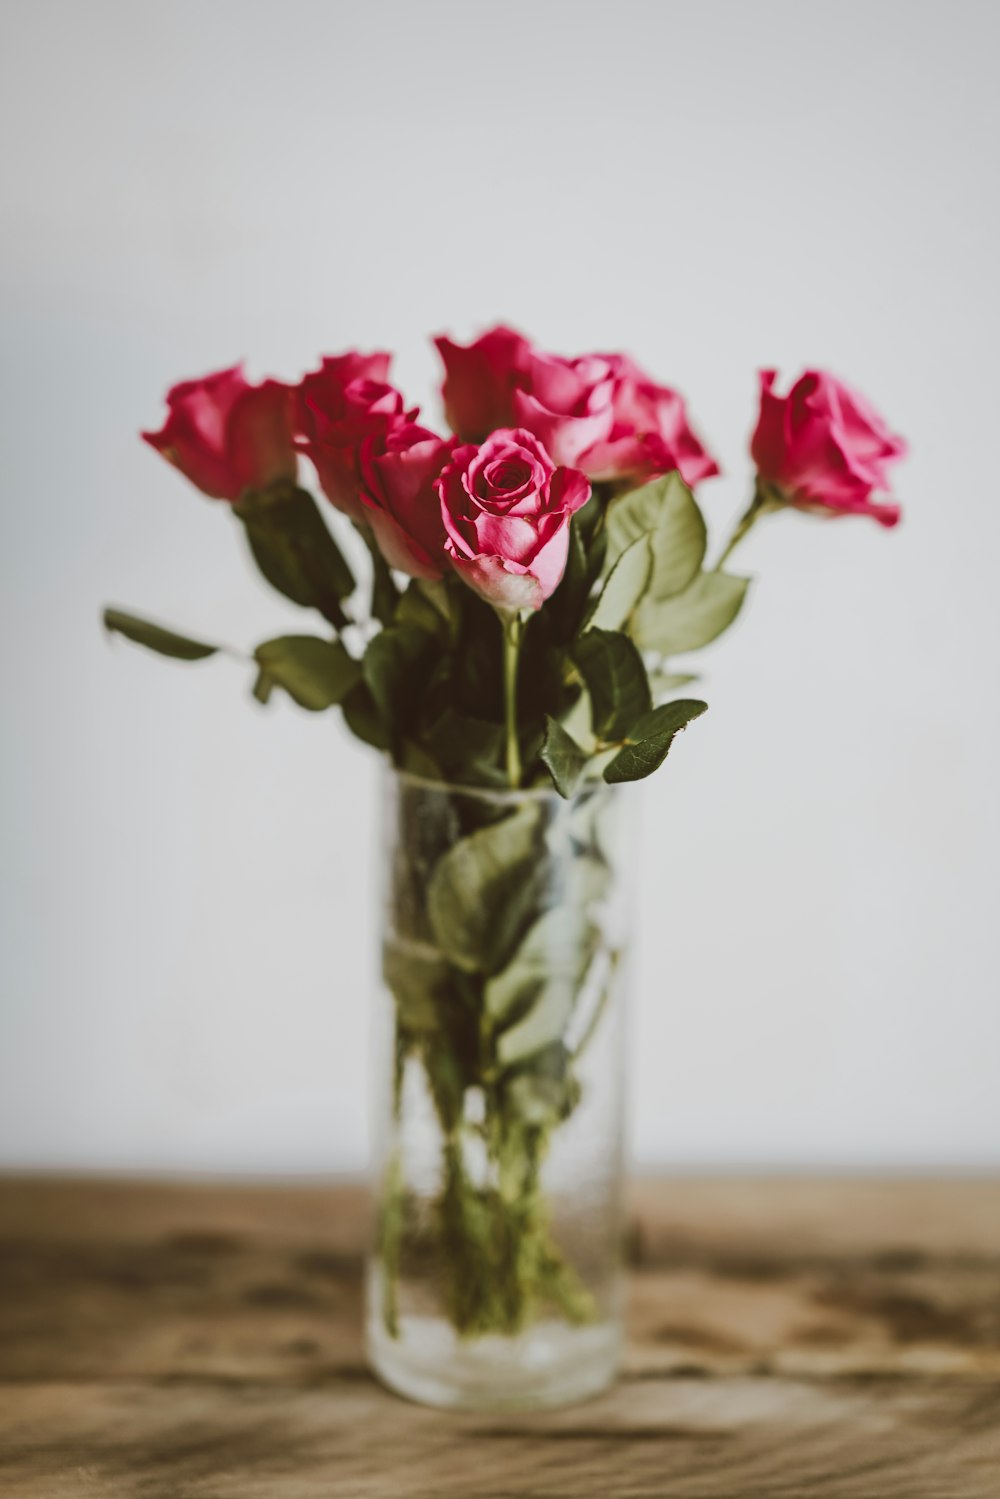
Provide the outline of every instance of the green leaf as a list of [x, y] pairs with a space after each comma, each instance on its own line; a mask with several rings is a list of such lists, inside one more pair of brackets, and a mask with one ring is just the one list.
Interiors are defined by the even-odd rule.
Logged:
[[677, 472], [672, 472], [615, 499], [609, 507], [607, 515], [608, 559], [615, 562], [640, 536], [648, 536], [652, 547], [653, 562], [648, 595], [658, 599], [670, 597], [686, 588], [700, 568], [705, 556], [707, 537], [705, 522], [692, 492]]
[[545, 912], [531, 927], [507, 967], [486, 982], [484, 994], [486, 1013], [500, 1026], [506, 1021], [519, 1019], [535, 1001], [540, 992], [550, 983], [568, 981], [575, 987], [579, 985], [589, 965], [599, 934], [580, 906], [564, 903]]
[[466, 1080], [460, 1060], [449, 1043], [450, 1038], [440, 1033], [429, 1041], [420, 1049], [434, 1105], [445, 1134], [449, 1135], [456, 1129], [462, 1117]]
[[506, 784], [506, 772], [503, 764], [504, 730], [501, 725], [459, 713], [448, 706], [423, 737], [428, 751], [438, 762], [446, 777], [460, 784]]
[[386, 625], [392, 622], [400, 595], [388, 564], [379, 547], [369, 526], [357, 525], [356, 527], [365, 543], [369, 553], [372, 565], [371, 612], [373, 618]]
[[597, 537], [604, 534], [604, 522], [608, 490], [598, 482], [591, 486], [591, 495], [583, 507], [573, 515], [573, 525], [579, 534], [585, 551], [589, 554]]
[[654, 699], [662, 699], [699, 679], [698, 674], [694, 673], [676, 673], [667, 671], [650, 673], [650, 684]]
[[360, 679], [360, 667], [339, 641], [330, 641], [310, 636], [288, 635], [259, 644], [254, 654], [266, 684], [258, 680], [254, 693], [263, 700], [262, 693], [270, 691], [270, 685], [279, 685], [301, 706], [311, 711], [321, 711], [342, 701]]
[[558, 1041], [534, 1055], [524, 1066], [512, 1069], [503, 1080], [503, 1110], [531, 1127], [550, 1128], [571, 1114], [580, 1097], [580, 1086], [570, 1070], [571, 1057], [566, 1047]]
[[395, 999], [401, 1028], [411, 1032], [434, 1032], [440, 1027], [444, 1008], [450, 997], [449, 991], [451, 970], [439, 954], [421, 944], [389, 939], [383, 949], [383, 979]]
[[207, 658], [218, 652], [219, 646], [206, 644], [184, 636], [136, 616], [114, 608], [106, 608], [103, 612], [103, 623], [108, 630], [119, 634], [160, 654], [177, 659], [192, 661]]
[[547, 715], [545, 736], [540, 752], [540, 757], [549, 770], [556, 789], [563, 798], [571, 798], [575, 792], [587, 763], [587, 754], [557, 720]]
[[591, 698], [593, 730], [600, 740], [613, 741], [623, 738], [633, 723], [652, 707], [647, 675], [641, 656], [630, 638], [622, 633], [591, 628], [574, 645], [570, 654], [586, 683]]
[[612, 882], [611, 870], [602, 857], [594, 853], [580, 852], [575, 854], [566, 880], [565, 899], [584, 911], [607, 902]]
[[585, 1024], [578, 1037], [574, 1038], [572, 1049], [573, 1060], [577, 1060], [586, 1052], [599, 1028], [601, 1021], [613, 994], [618, 967], [621, 956], [620, 952], [607, 954], [608, 961], [603, 979], [585, 1018]]
[[673, 734], [684, 728], [689, 722], [705, 713], [708, 706], [704, 701], [692, 699], [678, 699], [654, 709], [636, 724], [628, 736], [630, 743], [668, 733]]
[[551, 620], [555, 639], [567, 642], [577, 634], [586, 608], [591, 582], [578, 518], [574, 516], [570, 520], [567, 560], [562, 579], [543, 610]]
[[563, 905], [546, 913], [532, 927], [508, 967], [485, 985], [485, 1008], [502, 1031], [497, 1043], [497, 1054], [502, 1065], [511, 1066], [563, 1038], [600, 934], [579, 908]]
[[372, 696], [365, 682], [361, 679], [342, 700], [341, 707], [346, 724], [356, 738], [382, 752], [388, 751], [390, 747], [388, 732]]
[[599, 579], [606, 570], [605, 566], [607, 555], [607, 534], [605, 529], [602, 527], [595, 532], [586, 546], [586, 562], [587, 568], [586, 583], [588, 597]]
[[251, 693], [257, 701], [265, 705], [269, 702], [275, 683], [274, 679], [263, 670], [259, 670]]
[[432, 598], [420, 584], [420, 580], [413, 579], [400, 598], [396, 610], [394, 623], [411, 626], [424, 630], [428, 635], [443, 636], [446, 626], [446, 618], [440, 612]]
[[440, 617], [440, 621], [450, 629], [452, 622], [452, 606], [449, 594], [449, 585], [463, 591], [466, 586], [457, 577], [451, 576], [438, 579], [417, 578], [413, 580], [415, 587]]
[[642, 779], [656, 770], [666, 757], [675, 736], [688, 723], [705, 712], [708, 705], [701, 701], [680, 699], [663, 705], [644, 716], [630, 731], [626, 745], [604, 770], [604, 780], [612, 784]]
[[647, 597], [638, 610], [633, 623], [635, 639], [641, 648], [657, 651], [664, 655], [674, 655], [698, 649], [712, 641], [732, 623], [741, 609], [750, 579], [712, 571], [699, 573], [692, 583], [676, 597], [661, 600]]
[[625, 624], [641, 600], [650, 582], [653, 558], [649, 538], [642, 534], [619, 555], [611, 570], [602, 590], [587, 619], [587, 627], [607, 630], [618, 630]]
[[396, 762], [400, 770], [429, 781], [440, 781], [444, 778], [442, 768], [416, 740], [404, 739], [399, 747]]
[[590, 781], [574, 807], [569, 810], [567, 828], [575, 843], [591, 854], [607, 868], [616, 861], [618, 846], [617, 837], [621, 818], [614, 797], [602, 786]]
[[434, 937], [443, 954], [461, 968], [491, 974], [502, 968], [514, 949], [535, 904], [546, 873], [539, 845], [539, 807], [530, 803], [514, 813], [460, 840], [437, 862], [428, 887], [427, 906]]
[[232, 507], [245, 529], [254, 560], [267, 580], [282, 594], [304, 607], [315, 607], [331, 622], [340, 626], [347, 621], [340, 603], [354, 591], [355, 581], [350, 568], [323, 519], [313, 497], [301, 488], [278, 484], [269, 489], [249, 493]]
[[383, 630], [369, 642], [362, 663], [363, 676], [377, 710], [392, 740], [405, 730], [419, 703], [424, 686], [429, 656], [434, 647], [433, 637], [421, 628], [408, 624], [395, 624]]
[[553, 979], [540, 990], [534, 1003], [522, 1020], [499, 1036], [497, 1044], [497, 1056], [502, 1067], [515, 1066], [541, 1051], [554, 1042], [562, 1040], [573, 1012], [577, 996], [577, 987], [567, 979]]

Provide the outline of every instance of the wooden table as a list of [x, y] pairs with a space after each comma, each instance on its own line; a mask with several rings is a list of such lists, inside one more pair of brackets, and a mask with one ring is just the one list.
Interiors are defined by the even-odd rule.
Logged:
[[624, 1378], [615, 1391], [583, 1407], [530, 1418], [445, 1415], [408, 1405], [376, 1387], [363, 1365], [359, 1301], [365, 1198], [356, 1185], [275, 1187], [68, 1181], [0, 1178], [0, 1493], [7, 1499], [131, 1499], [652, 1499], [895, 1499], [997, 1499], [1000, 1494], [1000, 1186], [995, 1182], [656, 1181], [635, 1188], [630, 1344]]

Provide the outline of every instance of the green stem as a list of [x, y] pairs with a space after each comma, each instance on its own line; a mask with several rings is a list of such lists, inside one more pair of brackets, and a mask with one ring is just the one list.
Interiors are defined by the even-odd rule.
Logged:
[[770, 495], [762, 484], [758, 480], [751, 503], [738, 522], [727, 544], [715, 565], [714, 571], [719, 572], [737, 546], [746, 536], [762, 515], [779, 508], [779, 503]]
[[355, 525], [367, 547], [372, 561], [371, 616], [383, 625], [391, 624], [400, 595], [387, 562], [381, 552], [370, 528], [366, 526]]
[[522, 773], [517, 724], [517, 683], [518, 663], [522, 631], [522, 623], [518, 613], [502, 613], [501, 620], [504, 636], [504, 688], [506, 743], [506, 767], [510, 787], [515, 790], [520, 787]]
[[513, 1336], [532, 1323], [545, 1305], [555, 1308], [571, 1325], [594, 1321], [597, 1311], [591, 1295], [571, 1265], [564, 1260], [552, 1237], [549, 1211], [539, 1176], [552, 1125], [510, 1128], [494, 1113], [487, 1113], [488, 1182], [477, 1185], [470, 1176], [464, 1156], [461, 1126], [444, 1139], [444, 1185], [438, 1205], [438, 1220], [449, 1317], [463, 1339], [492, 1334]]

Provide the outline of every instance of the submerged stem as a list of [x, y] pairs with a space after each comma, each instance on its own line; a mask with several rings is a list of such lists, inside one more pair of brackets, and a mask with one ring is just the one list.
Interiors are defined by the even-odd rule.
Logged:
[[499, 1116], [487, 1121], [489, 1180], [475, 1183], [467, 1168], [461, 1130], [455, 1131], [444, 1143], [444, 1183], [438, 1209], [449, 1317], [460, 1336], [515, 1335], [535, 1320], [543, 1306], [555, 1308], [570, 1324], [583, 1325], [598, 1316], [595, 1301], [576, 1272], [564, 1258], [552, 1237], [549, 1208], [541, 1188], [540, 1171], [552, 1126], [509, 1128]]

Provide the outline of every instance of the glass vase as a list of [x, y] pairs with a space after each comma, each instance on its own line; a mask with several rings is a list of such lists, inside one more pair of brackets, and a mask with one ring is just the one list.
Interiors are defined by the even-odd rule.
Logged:
[[386, 772], [382, 978], [375, 1052], [377, 1125], [375, 1240], [368, 1266], [367, 1343], [373, 1370], [394, 1391], [430, 1405], [476, 1409], [549, 1407], [590, 1396], [613, 1382], [622, 1342], [623, 1006], [627, 792], [600, 783], [565, 801], [553, 791], [495, 791], [445, 785], [392, 770]]

